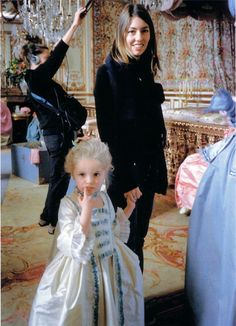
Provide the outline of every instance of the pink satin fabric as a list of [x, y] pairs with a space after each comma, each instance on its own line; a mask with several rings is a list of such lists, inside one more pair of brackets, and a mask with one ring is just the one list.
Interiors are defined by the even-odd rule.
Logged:
[[[176, 203], [178, 208], [186, 208], [191, 210], [195, 199], [197, 189], [201, 179], [205, 171], [208, 166], [208, 164], [199, 153], [194, 153], [196, 154], [189, 155], [183, 162], [180, 166], [177, 173], [175, 183], [175, 197]], [[228, 127], [224, 132], [224, 138], [227, 137], [236, 132], [236, 128], [232, 127]]]
[[30, 150], [30, 160], [31, 164], [38, 164], [40, 163], [40, 159], [39, 150], [40, 149], [34, 148]]
[[31, 113], [31, 109], [27, 107], [21, 107], [20, 112], [23, 114], [30, 114]]
[[10, 110], [4, 102], [0, 101], [1, 117], [1, 135], [7, 135], [11, 133], [12, 127], [12, 123], [11, 114]]
[[191, 210], [195, 199], [197, 189], [201, 179], [208, 166], [208, 164], [199, 153], [194, 153], [196, 154], [189, 155], [183, 162], [180, 166], [177, 173], [176, 177], [175, 186], [175, 198], [178, 209], [183, 207]]
[[224, 138], [230, 136], [232, 134], [236, 133], [236, 128], [232, 127], [229, 128], [224, 131]]

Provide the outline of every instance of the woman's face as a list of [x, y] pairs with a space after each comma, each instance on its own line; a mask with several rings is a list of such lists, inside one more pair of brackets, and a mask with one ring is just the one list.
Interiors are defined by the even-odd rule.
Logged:
[[48, 49], [45, 49], [40, 55], [39, 53], [40, 63], [41, 64], [43, 64], [48, 58], [50, 54], [50, 53]]
[[148, 25], [145, 21], [138, 17], [133, 17], [131, 21], [131, 23], [128, 29], [126, 37], [126, 45], [129, 51], [133, 56], [138, 57], [139, 57], [144, 53], [148, 46], [148, 44], [150, 40], [150, 30]]

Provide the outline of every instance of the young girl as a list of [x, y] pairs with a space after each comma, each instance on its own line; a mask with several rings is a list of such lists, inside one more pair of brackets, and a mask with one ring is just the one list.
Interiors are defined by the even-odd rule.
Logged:
[[66, 158], [65, 168], [67, 172], [71, 174], [76, 183], [76, 188], [70, 196], [62, 199], [59, 211], [58, 222], [59, 234], [57, 240], [58, 251], [46, 269], [38, 288], [33, 304], [28, 325], [72, 326], [78, 325], [85, 326], [95, 325], [104, 326], [144, 326], [144, 307], [142, 281], [142, 276], [139, 266], [138, 258], [122, 241], [127, 242], [129, 235], [129, 218], [136, 204], [127, 198], [127, 204], [124, 210], [118, 208], [116, 213], [106, 192], [101, 191], [101, 187], [111, 168], [111, 156], [107, 146], [98, 139], [91, 139], [82, 141], [70, 151]]

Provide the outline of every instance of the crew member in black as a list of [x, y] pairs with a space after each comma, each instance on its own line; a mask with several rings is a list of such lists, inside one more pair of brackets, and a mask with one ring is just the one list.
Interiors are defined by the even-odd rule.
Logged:
[[[48, 232], [53, 235], [58, 219], [58, 211], [61, 198], [66, 194], [70, 178], [68, 174], [64, 171], [64, 161], [65, 157], [72, 145], [72, 141], [74, 138], [74, 132], [65, 126], [62, 122], [61, 118], [48, 108], [32, 100], [32, 108], [36, 113], [43, 133], [45, 144], [49, 154], [50, 162], [50, 176], [47, 196], [44, 208], [39, 220], [39, 225], [44, 226], [48, 225]], [[52, 79], [61, 65], [64, 58], [69, 47], [69, 44], [76, 30], [81, 24], [83, 19], [81, 14], [86, 12], [86, 8], [79, 8], [75, 13], [73, 22], [71, 26], [50, 54], [48, 47], [40, 44], [27, 44], [23, 46], [22, 52], [23, 56], [29, 64], [29, 68], [26, 73], [25, 78], [29, 88], [29, 91], [45, 99], [54, 106], [58, 107], [58, 102], [61, 103], [66, 93], [62, 86]]]

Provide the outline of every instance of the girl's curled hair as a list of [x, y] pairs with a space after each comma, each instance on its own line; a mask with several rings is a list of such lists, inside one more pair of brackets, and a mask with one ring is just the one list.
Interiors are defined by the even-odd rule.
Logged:
[[94, 138], [87, 140], [83, 140], [81, 141], [70, 150], [66, 157], [65, 164], [65, 171], [68, 173], [72, 174], [76, 164], [81, 160], [84, 159], [94, 159], [99, 161], [107, 172], [112, 169], [112, 158], [107, 145], [99, 140], [98, 138]]

